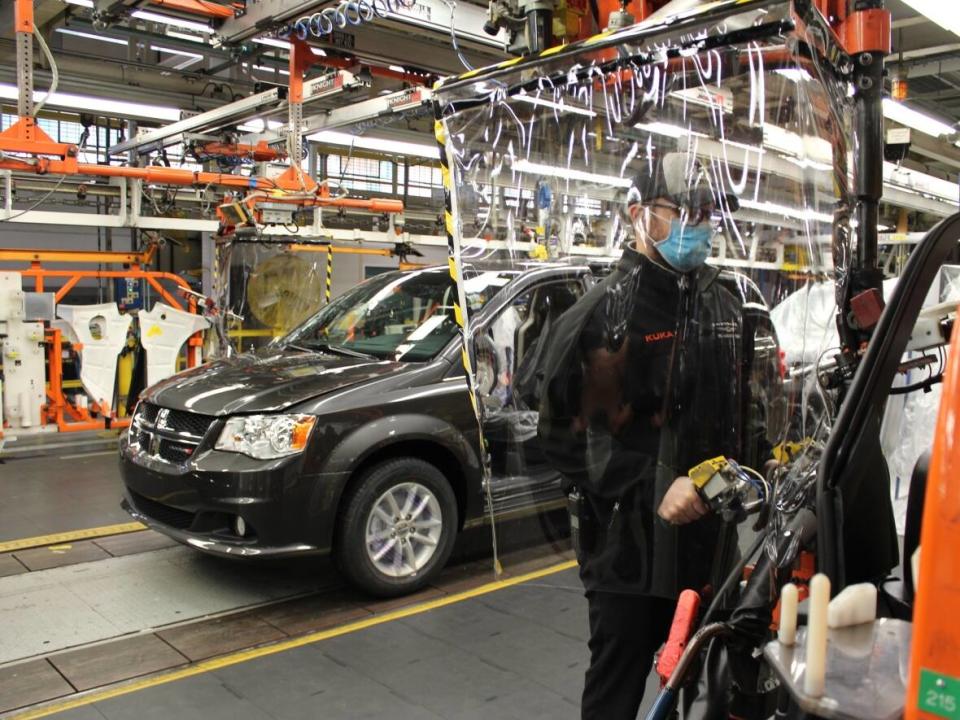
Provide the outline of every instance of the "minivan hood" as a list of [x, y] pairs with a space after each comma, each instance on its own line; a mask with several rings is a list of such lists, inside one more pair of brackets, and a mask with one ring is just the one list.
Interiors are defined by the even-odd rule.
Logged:
[[276, 412], [316, 397], [394, 373], [406, 364], [388, 360], [345, 357], [329, 354], [275, 350], [256, 354], [242, 354], [226, 360], [217, 361], [180, 373], [158, 383], [144, 391], [141, 398], [157, 405], [208, 415], [222, 416], [237, 413]]

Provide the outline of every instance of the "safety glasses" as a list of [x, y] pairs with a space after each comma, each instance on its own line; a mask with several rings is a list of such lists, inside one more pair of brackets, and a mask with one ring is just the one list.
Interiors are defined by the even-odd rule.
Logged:
[[[719, 222], [719, 215], [716, 211], [715, 205], [712, 203], [696, 207], [678, 206], [661, 203], [652, 203], [647, 207], [667, 209], [679, 214], [683, 224], [692, 226], [696, 226], [707, 220], [715, 222]], [[716, 216], [715, 220], [712, 219]]]

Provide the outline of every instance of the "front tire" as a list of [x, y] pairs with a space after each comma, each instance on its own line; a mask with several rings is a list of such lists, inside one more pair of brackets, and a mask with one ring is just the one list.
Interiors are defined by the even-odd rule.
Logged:
[[448, 480], [435, 466], [416, 458], [396, 458], [365, 471], [346, 499], [337, 537], [336, 556], [340, 569], [353, 584], [374, 595], [388, 597], [409, 594], [423, 587], [444, 567], [452, 551], [458, 524], [456, 499]]

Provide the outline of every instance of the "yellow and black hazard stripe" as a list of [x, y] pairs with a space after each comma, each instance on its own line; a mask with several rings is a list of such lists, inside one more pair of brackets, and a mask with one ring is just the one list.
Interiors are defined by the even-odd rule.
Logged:
[[[451, 280], [454, 286], [453, 298], [455, 316], [461, 338], [461, 355], [470, 400], [477, 422], [482, 471], [484, 480], [483, 485], [488, 495], [488, 506], [492, 509], [489, 451], [483, 431], [483, 411], [476, 388], [469, 349], [469, 321], [463, 284], [460, 279], [460, 254], [459, 241], [455, 233], [455, 221], [453, 211], [453, 181], [451, 169], [448, 162], [446, 143], [446, 130], [442, 118], [439, 104], [435, 103], [435, 136], [438, 144], [444, 196], [444, 225], [447, 238], [449, 271]], [[498, 556], [495, 525], [493, 525], [493, 556], [497, 576], [503, 571]]]
[[459, 250], [454, 230], [452, 178], [446, 152], [446, 139], [443, 121], [438, 116], [435, 122], [435, 135], [439, 148], [440, 164], [444, 196], [444, 225], [447, 239], [449, 272], [454, 288], [453, 298], [455, 318], [462, 338], [462, 360], [467, 379], [471, 402], [479, 424], [482, 410], [476, 394], [473, 379], [473, 372], [468, 347], [468, 318], [464, 308], [465, 301], [459, 279]]
[[327, 249], [326, 274], [325, 283], [325, 300], [327, 304], [331, 301], [333, 268], [333, 246], [328, 244]]

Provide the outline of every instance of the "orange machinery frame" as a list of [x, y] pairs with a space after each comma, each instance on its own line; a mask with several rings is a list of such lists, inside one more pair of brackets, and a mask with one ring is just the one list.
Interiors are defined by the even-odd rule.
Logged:
[[[948, 358], [933, 445], [923, 511], [920, 548], [920, 566], [916, 586], [908, 685], [905, 712], [905, 720], [933, 720], [956, 717], [960, 710], [960, 627], [955, 613], [960, 605], [960, 463], [960, 343], [960, 331], [954, 329]], [[904, 565], [909, 567], [910, 558], [904, 558]]]
[[[30, 262], [29, 269], [17, 271], [23, 278], [33, 278], [35, 292], [44, 292], [47, 279], [66, 279], [54, 294], [57, 304], [83, 279], [106, 279], [127, 278], [145, 280], [165, 302], [177, 309], [197, 313], [196, 297], [187, 295], [186, 305], [160, 283], [165, 281], [183, 289], [190, 290], [189, 284], [178, 276], [171, 273], [143, 269], [152, 260], [156, 247], [152, 246], [144, 252], [78, 251], [0, 249], [0, 262]], [[88, 409], [76, 406], [67, 400], [62, 387], [62, 360], [63, 340], [61, 330], [48, 328], [44, 335], [48, 354], [47, 403], [42, 410], [45, 419], [56, 424], [59, 431], [63, 432], [105, 429], [109, 427], [127, 427], [130, 422], [129, 418], [116, 418], [109, 407], [99, 407], [95, 401], [91, 407], [103, 417], [95, 419]], [[121, 264], [128, 266], [121, 270], [87, 270], [81, 269], [55, 270], [44, 267], [42, 262], [69, 262], [76, 263]], [[201, 333], [196, 333], [187, 341], [187, 367], [195, 367], [198, 363], [197, 349], [202, 345]]]
[[[866, 52], [882, 52], [889, 54], [891, 47], [891, 20], [890, 11], [883, 9], [871, 9], [848, 12], [849, 0], [814, 0], [814, 4], [833, 29], [839, 42], [850, 56]], [[639, 23], [665, 5], [669, 0], [627, 0], [626, 4]], [[621, 9], [621, 0], [598, 0], [599, 20], [601, 28], [607, 26], [610, 13]]]
[[[360, 208], [376, 212], [398, 213], [403, 211], [403, 202], [399, 200], [332, 197], [326, 185], [318, 183], [293, 165], [279, 177], [275, 179], [154, 166], [140, 167], [127, 167], [82, 163], [78, 162], [78, 148], [74, 145], [56, 142], [37, 126], [36, 119], [22, 107], [18, 121], [0, 134], [0, 153], [15, 153], [31, 157], [3, 157], [0, 161], [0, 169], [40, 174], [83, 175], [98, 177], [126, 177], [159, 184], [204, 187], [213, 185], [251, 192], [258, 199], [307, 207], [322, 207], [326, 206]], [[306, 70], [315, 60], [307, 45], [293, 42], [290, 53], [290, 74], [288, 102], [292, 109], [301, 107], [303, 98], [303, 77]], [[35, 30], [33, 0], [16, 0], [14, 29], [17, 39], [30, 38]], [[161, 0], [160, 3], [183, 10], [189, 5], [199, 9], [201, 4], [192, 0]], [[32, 76], [32, 66], [22, 70]]]

